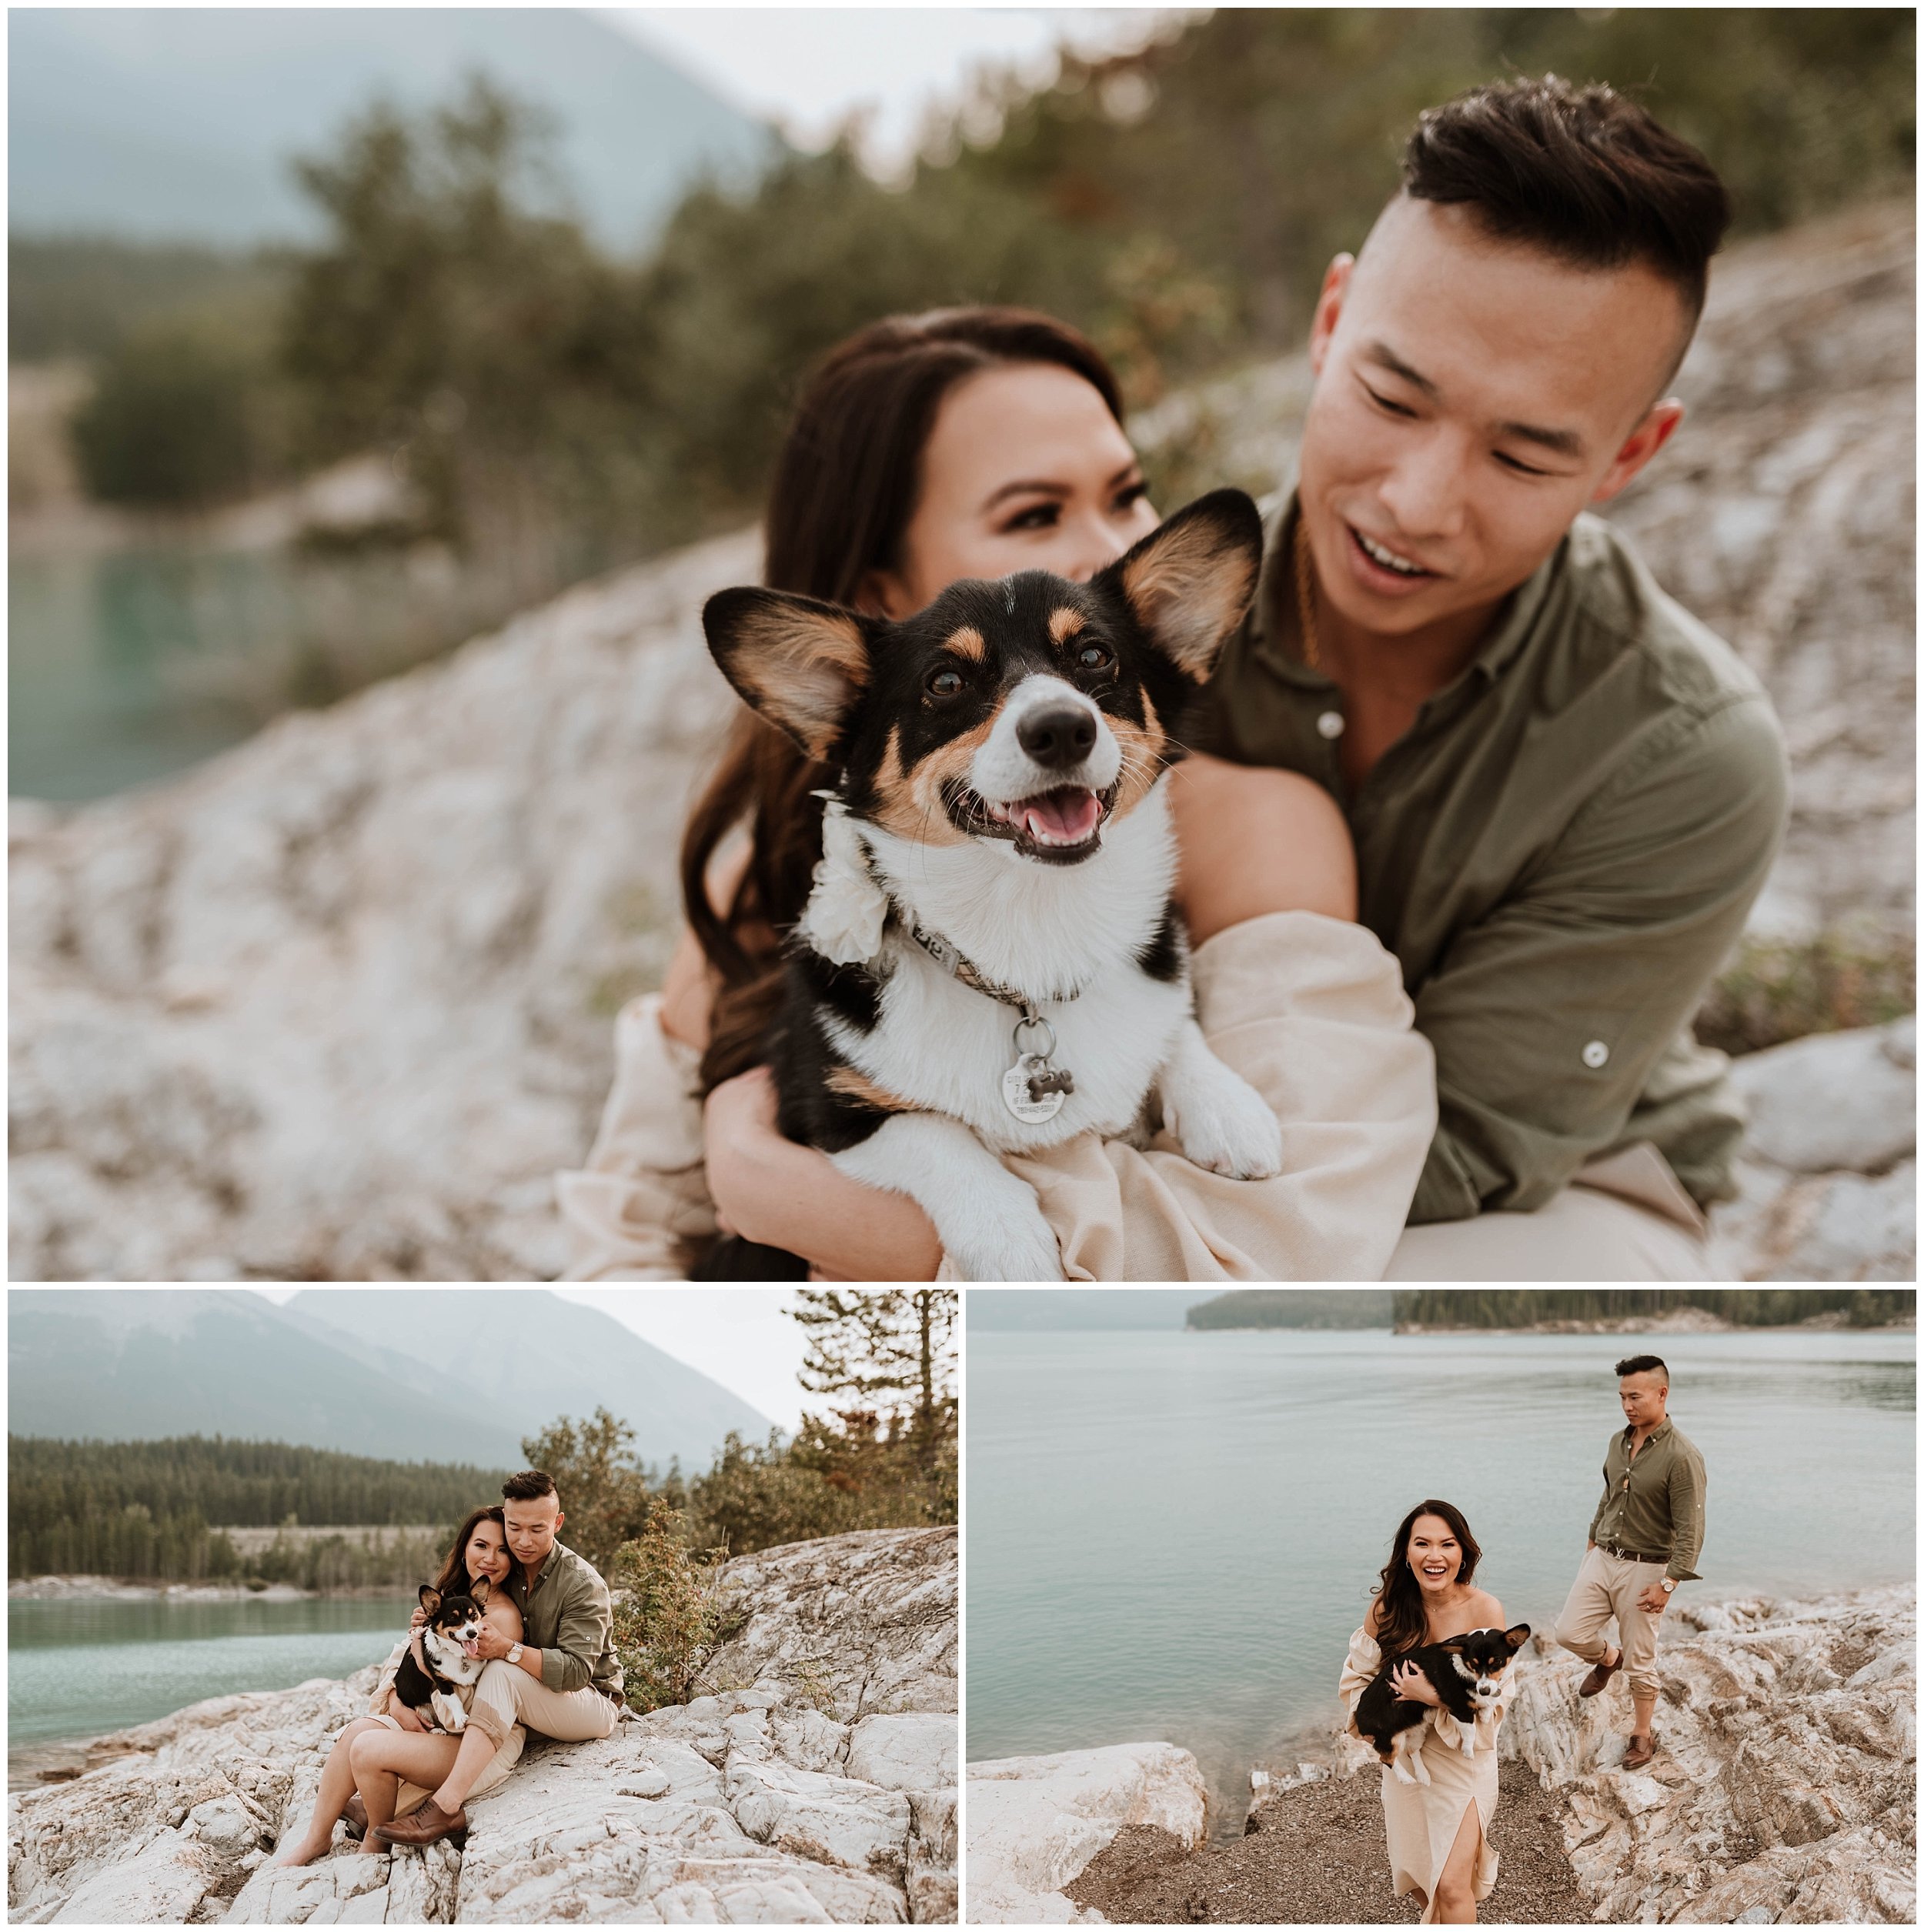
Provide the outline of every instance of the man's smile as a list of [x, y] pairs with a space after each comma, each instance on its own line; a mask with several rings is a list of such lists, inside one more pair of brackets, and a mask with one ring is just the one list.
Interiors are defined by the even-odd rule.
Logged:
[[1428, 582], [1439, 580], [1441, 574], [1343, 520], [1352, 574], [1363, 587], [1378, 595], [1408, 596]]

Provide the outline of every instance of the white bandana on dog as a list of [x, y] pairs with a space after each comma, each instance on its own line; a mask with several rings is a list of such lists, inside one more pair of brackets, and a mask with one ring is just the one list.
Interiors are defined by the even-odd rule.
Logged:
[[817, 953], [838, 965], [865, 963], [880, 952], [889, 901], [873, 877], [860, 833], [840, 801], [830, 796], [825, 806], [823, 824], [823, 856], [813, 869], [813, 886], [799, 926], [803, 937]]

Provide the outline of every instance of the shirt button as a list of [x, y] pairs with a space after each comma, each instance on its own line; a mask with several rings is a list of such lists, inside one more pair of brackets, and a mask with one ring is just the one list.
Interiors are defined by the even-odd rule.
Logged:
[[1600, 1040], [1592, 1040], [1583, 1047], [1581, 1057], [1585, 1066], [1593, 1070], [1600, 1069], [1606, 1064], [1609, 1056], [1609, 1050], [1606, 1044]]
[[1341, 736], [1345, 728], [1345, 720], [1342, 712], [1331, 709], [1320, 714], [1316, 720], [1316, 727], [1320, 735], [1326, 739], [1334, 740]]

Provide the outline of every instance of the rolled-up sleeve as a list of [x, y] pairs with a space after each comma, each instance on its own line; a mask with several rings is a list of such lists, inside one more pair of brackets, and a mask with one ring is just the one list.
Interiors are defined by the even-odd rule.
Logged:
[[1165, 1131], [1146, 1149], [1087, 1136], [1037, 1155], [1007, 1156], [1005, 1164], [1035, 1187], [1044, 1215], [1058, 1236], [1066, 1277], [1072, 1280], [1378, 1280], [1397, 1242], [1434, 1128], [1435, 1103], [1430, 1047], [1415, 1030], [1397, 964], [1367, 928], [1308, 912], [1271, 913], [1225, 929], [1199, 947], [1193, 961], [1198, 1017], [1211, 1048], [1273, 1108], [1283, 1129], [1284, 1170], [1266, 1181], [1236, 1180], [1196, 1166]]
[[1765, 699], [1742, 696], [1708, 713], [1673, 712], [1587, 805], [1539, 869], [1501, 907], [1458, 936], [1416, 996], [1416, 1023], [1435, 1048], [1440, 1119], [1410, 1211], [1413, 1223], [1460, 1220], [1493, 1209], [1534, 1210], [1569, 1182], [1585, 1161], [1619, 1142], [1657, 1060], [1685, 1025], [1742, 927], [1776, 853], [1788, 807], [1788, 773], [1782, 739]]
[[1705, 1528], [1705, 1470], [1702, 1458], [1693, 1448], [1672, 1456], [1668, 1482], [1668, 1502], [1672, 1527], [1672, 1541], [1665, 1574], [1678, 1581], [1699, 1580], [1695, 1566], [1701, 1553]]
[[612, 1613], [607, 1593], [586, 1576], [573, 1576], [568, 1581], [569, 1594], [559, 1613], [553, 1642], [542, 1647], [540, 1682], [548, 1689], [564, 1693], [580, 1689], [592, 1681], [596, 1663], [609, 1650]]

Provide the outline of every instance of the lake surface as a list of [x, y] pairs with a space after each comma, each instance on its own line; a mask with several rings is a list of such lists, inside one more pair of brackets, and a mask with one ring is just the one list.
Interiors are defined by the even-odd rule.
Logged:
[[1334, 1713], [1336, 1676], [1403, 1513], [1431, 1495], [1461, 1507], [1485, 1551], [1477, 1581], [1499, 1597], [1509, 1620], [1552, 1625], [1581, 1561], [1616, 1412], [1614, 1361], [1648, 1349], [1671, 1366], [1673, 1416], [1707, 1460], [1706, 1540], [1691, 1593], [1822, 1593], [1915, 1576], [1916, 1342], [1913, 1334], [1805, 1332], [1677, 1336], [1393, 1336], [1387, 1332], [970, 1333], [966, 1525], [968, 1755], [972, 1760], [1141, 1740], [1171, 1740], [1195, 1752], [1218, 1802], [1239, 1820], [1249, 1770]]
[[414, 1599], [401, 1593], [389, 1597], [322, 1597], [279, 1601], [234, 1599], [184, 1603], [163, 1600], [11, 1600], [8, 1604], [8, 1688], [9, 1744], [81, 1739], [150, 1721], [202, 1699], [238, 1691], [286, 1688], [315, 1677], [339, 1677], [382, 1658], [407, 1624]]

